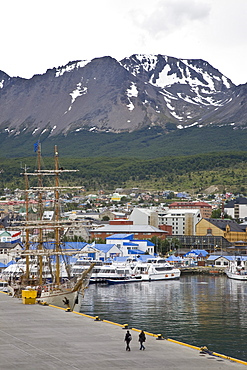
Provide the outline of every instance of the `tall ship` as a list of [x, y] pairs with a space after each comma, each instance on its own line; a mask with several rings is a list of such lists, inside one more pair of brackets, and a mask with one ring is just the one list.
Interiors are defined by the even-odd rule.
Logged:
[[[78, 301], [79, 295], [83, 296], [85, 289], [87, 288], [94, 264], [90, 264], [87, 269], [83, 271], [81, 275], [74, 278], [71, 277], [69, 263], [66, 263], [66, 257], [77, 254], [79, 251], [65, 248], [62, 240], [65, 229], [72, 226], [71, 221], [65, 221], [61, 219], [61, 191], [81, 189], [81, 187], [60, 186], [59, 178], [63, 173], [74, 172], [78, 170], [67, 170], [59, 166], [58, 150], [56, 145], [54, 149], [54, 168], [49, 170], [42, 169], [41, 160], [41, 144], [37, 142], [37, 169], [33, 172], [28, 172], [26, 165], [22, 174], [25, 181], [25, 221], [20, 221], [19, 227], [22, 231], [24, 235], [24, 248], [20, 256], [23, 260], [23, 273], [17, 278], [13, 277], [9, 277], [9, 290], [11, 295], [15, 297], [21, 297], [23, 291], [30, 290], [35, 293], [37, 302], [49, 304], [73, 310], [75, 305]], [[50, 219], [44, 218], [44, 209], [43, 205], [46, 192], [53, 193], [52, 201], [53, 205], [52, 217]], [[32, 220], [29, 213], [30, 194], [35, 195], [38, 206], [38, 219]], [[44, 186], [43, 180], [48, 178], [53, 179], [52, 186]], [[65, 267], [67, 273], [65, 278], [61, 270], [61, 266]], [[35, 187], [29, 185], [30, 179], [33, 184], [35, 177], [37, 179]], [[32, 268], [35, 263], [35, 269]]]

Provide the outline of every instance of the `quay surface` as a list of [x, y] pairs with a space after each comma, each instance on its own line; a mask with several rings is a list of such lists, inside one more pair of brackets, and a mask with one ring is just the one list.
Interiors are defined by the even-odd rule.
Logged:
[[181, 272], [181, 274], [198, 274], [215, 275], [225, 275], [225, 273], [226, 267], [210, 266], [196, 266], [194, 267], [182, 267], [180, 268]]
[[125, 348], [124, 337], [126, 330], [120, 325], [104, 321], [98, 321], [91, 317], [74, 312], [69, 312], [53, 306], [29, 305], [23, 305], [21, 299], [13, 298], [4, 293], [0, 293], [0, 357], [1, 369], [8, 370], [35, 370], [102, 369], [139, 369], [198, 370], [219, 369], [223, 370], [246, 369], [246, 363], [242, 361], [233, 361], [229, 359], [209, 354], [202, 354], [199, 349], [167, 340], [159, 340], [151, 335], [146, 335], [146, 351], [140, 351], [138, 340], [139, 331], [135, 329], [130, 329], [133, 338], [130, 352], [126, 352]]

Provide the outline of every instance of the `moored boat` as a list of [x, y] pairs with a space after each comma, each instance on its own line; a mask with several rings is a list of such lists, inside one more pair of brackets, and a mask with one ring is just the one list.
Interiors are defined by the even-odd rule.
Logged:
[[181, 273], [180, 269], [179, 269], [162, 259], [158, 259], [155, 261], [144, 263], [138, 263], [135, 267], [133, 271], [133, 272], [135, 276], [136, 277], [140, 276], [141, 277], [143, 281], [169, 280], [174, 279], [179, 279], [181, 274]]
[[226, 275], [231, 279], [247, 281], [247, 259], [246, 257], [238, 256], [240, 257], [236, 257], [234, 260], [230, 261], [229, 268], [225, 270]]

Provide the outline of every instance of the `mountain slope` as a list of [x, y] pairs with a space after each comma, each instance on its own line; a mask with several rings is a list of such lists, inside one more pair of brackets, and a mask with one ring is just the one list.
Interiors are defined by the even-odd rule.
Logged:
[[80, 61], [70, 62], [65, 66], [51, 69], [42, 75], [35, 75], [31, 79], [13, 78], [0, 71], [0, 132], [10, 135], [23, 135], [27, 133], [44, 138], [48, 136], [67, 135], [72, 132], [86, 131], [109, 132], [117, 133], [134, 131], [146, 127], [160, 126], [165, 134], [178, 129], [194, 126], [221, 125], [234, 125], [234, 128], [245, 128], [247, 124], [246, 119], [247, 108], [246, 103], [247, 85], [236, 86], [226, 77], [204, 60], [188, 60], [175, 58], [162, 55], [133, 55], [119, 62], [113, 58], [109, 57], [96, 58], [91, 61]]

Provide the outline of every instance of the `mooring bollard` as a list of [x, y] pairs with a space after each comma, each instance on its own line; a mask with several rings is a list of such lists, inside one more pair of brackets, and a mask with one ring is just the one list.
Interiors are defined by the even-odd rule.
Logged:
[[161, 334], [157, 334], [157, 338], [155, 339], [160, 340], [164, 340], [164, 338]]
[[123, 329], [128, 329], [129, 328], [128, 324], [124, 324], [123, 327]]
[[100, 321], [100, 320], [99, 316], [95, 316], [95, 320], [93, 321]]

